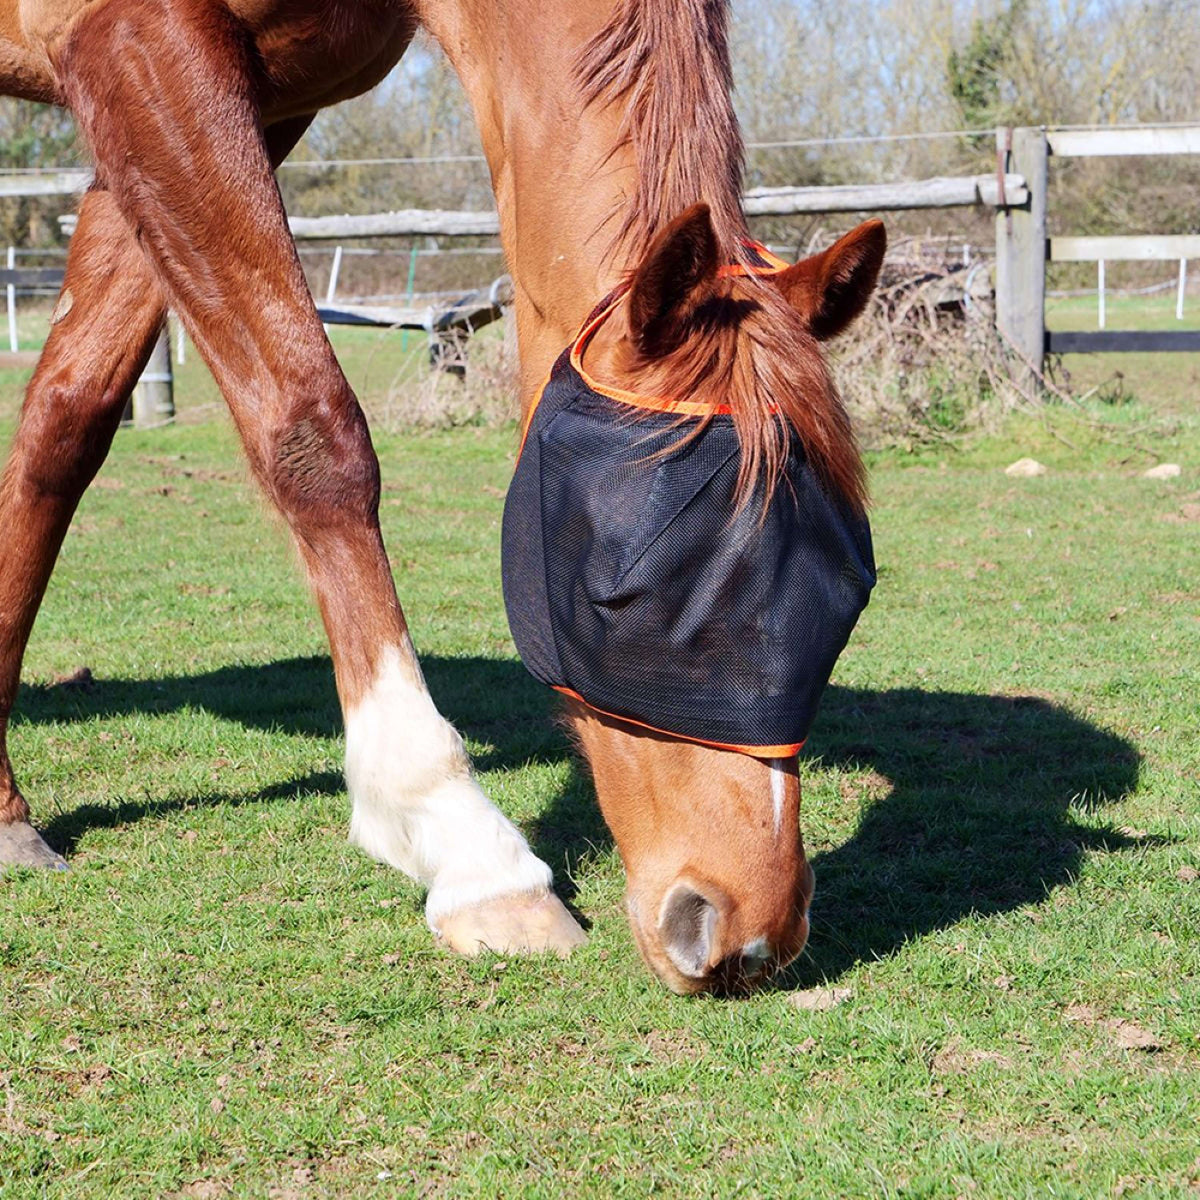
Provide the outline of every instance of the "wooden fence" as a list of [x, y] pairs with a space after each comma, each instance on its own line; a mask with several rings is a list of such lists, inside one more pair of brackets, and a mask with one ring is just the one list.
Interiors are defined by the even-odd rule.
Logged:
[[1127, 330], [1049, 331], [1045, 326], [1046, 262], [1095, 262], [1101, 265], [1108, 261], [1186, 260], [1200, 257], [1200, 235], [1047, 236], [1048, 175], [1054, 158], [1200, 154], [1200, 125], [1076, 130], [1037, 128], [1000, 129], [997, 133], [998, 174], [1019, 173], [1027, 187], [1022, 197], [1003, 196], [996, 216], [996, 323], [1030, 373], [1040, 377], [1046, 354], [1074, 352], [1153, 351], [1200, 351], [1200, 331], [1131, 331]]
[[[997, 130], [997, 170], [994, 174], [865, 185], [754, 189], [743, 197], [749, 216], [880, 212], [988, 205], [996, 210], [996, 322], [1014, 352], [1017, 370], [1040, 378], [1047, 353], [1140, 350], [1200, 350], [1200, 331], [1048, 331], [1045, 326], [1046, 262], [1200, 259], [1200, 236], [1047, 237], [1048, 170], [1054, 157], [1200, 154], [1200, 125], [1074, 130], [1023, 128]], [[504, 279], [440, 307], [338, 305], [331, 294], [317, 309], [326, 323], [361, 324], [425, 330], [430, 336], [432, 361], [439, 362], [439, 351], [500, 316], [508, 291]], [[376, 214], [289, 218], [296, 240], [336, 241], [375, 237], [492, 237], [499, 229], [496, 212], [407, 210]], [[87, 189], [91, 172], [79, 170], [0, 174], [0, 196], [75, 194]], [[61, 272], [53, 269], [16, 270], [11, 265], [0, 277], [9, 286], [10, 306], [13, 287], [61, 281]], [[150, 372], [163, 375], [161, 354]]]

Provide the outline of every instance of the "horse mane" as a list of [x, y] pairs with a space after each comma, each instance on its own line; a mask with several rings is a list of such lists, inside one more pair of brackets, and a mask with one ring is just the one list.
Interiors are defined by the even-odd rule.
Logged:
[[[728, 0], [620, 0], [608, 22], [582, 49], [575, 65], [585, 104], [624, 104], [614, 155], [629, 145], [637, 167], [637, 183], [622, 212], [612, 248], [647, 246], [658, 231], [696, 201], [707, 203], [720, 251], [728, 263], [746, 262], [746, 225], [741, 206], [744, 147], [731, 97], [732, 79], [728, 41]], [[865, 473], [849, 420], [817, 344], [768, 277], [747, 276], [732, 282], [695, 317], [695, 334], [662, 362], [629, 364], [639, 384], [656, 394], [678, 394], [713, 407], [728, 404], [743, 448], [739, 497], [744, 503], [764, 481], [767, 497], [782, 474], [793, 429], [820, 480], [853, 510], [862, 511], [866, 502]]]
[[607, 24], [584, 46], [576, 66], [586, 104], [625, 102], [618, 146], [629, 143], [636, 159], [638, 186], [624, 210], [616, 240], [622, 244], [645, 245], [665, 222], [696, 201], [708, 202], [720, 245], [736, 245], [745, 228], [740, 203], [744, 149], [731, 98], [732, 76], [728, 43], [728, 0], [621, 0]]

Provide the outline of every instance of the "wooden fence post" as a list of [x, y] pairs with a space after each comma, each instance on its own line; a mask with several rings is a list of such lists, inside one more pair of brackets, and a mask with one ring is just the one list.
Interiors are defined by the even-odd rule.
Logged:
[[1000, 173], [1019, 172], [1028, 186], [1027, 200], [998, 209], [996, 217], [996, 317], [998, 329], [1006, 337], [1015, 354], [1014, 374], [1027, 386], [1035, 386], [1041, 382], [1045, 344], [1045, 302], [1046, 214], [1048, 147], [1044, 128], [997, 129], [997, 160]]
[[172, 420], [175, 415], [173, 395], [173, 378], [169, 334], [169, 324], [165, 319], [146, 367], [139, 379], [132, 396], [132, 415], [135, 428], [153, 428]]

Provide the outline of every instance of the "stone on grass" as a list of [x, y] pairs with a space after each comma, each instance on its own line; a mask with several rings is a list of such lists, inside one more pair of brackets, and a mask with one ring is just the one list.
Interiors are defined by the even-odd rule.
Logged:
[[1024, 457], [1010, 464], [1005, 470], [1006, 475], [1012, 477], [1031, 477], [1043, 475], [1048, 471], [1045, 465], [1032, 458]]
[[1143, 472], [1142, 477], [1149, 479], [1166, 479], [1178, 477], [1182, 472], [1181, 466], [1176, 463], [1161, 463]]

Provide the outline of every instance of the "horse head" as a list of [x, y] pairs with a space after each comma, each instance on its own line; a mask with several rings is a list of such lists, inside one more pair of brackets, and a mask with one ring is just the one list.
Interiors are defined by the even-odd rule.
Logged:
[[505, 521], [505, 592], [517, 642], [529, 669], [567, 695], [567, 716], [594, 776], [597, 796], [627, 870], [627, 911], [642, 955], [657, 976], [676, 992], [739, 989], [792, 961], [805, 946], [813, 879], [800, 835], [797, 755], [826, 679], [874, 580], [860, 458], [820, 347], [859, 315], [873, 290], [887, 242], [880, 222], [865, 223], [822, 253], [788, 267], [747, 242], [734, 263], [723, 262], [706, 206], [696, 204], [659, 233], [618, 293], [603, 303], [558, 363], [531, 417]]

